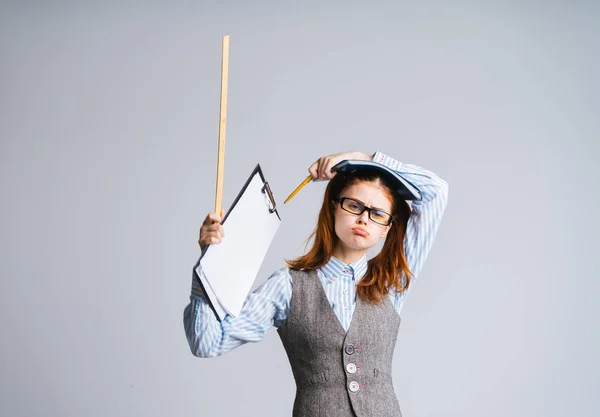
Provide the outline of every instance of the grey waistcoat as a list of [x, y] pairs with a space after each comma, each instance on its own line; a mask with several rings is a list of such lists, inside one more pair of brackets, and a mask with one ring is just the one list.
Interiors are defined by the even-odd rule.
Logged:
[[400, 318], [387, 295], [382, 304], [375, 304], [364, 301], [358, 297], [349, 329], [346, 333], [330, 305], [323, 287], [315, 271], [291, 271], [293, 288], [288, 317], [278, 331], [290, 362], [297, 389], [293, 410], [293, 417], [368, 417], [401, 417], [400, 407], [393, 388], [391, 373], [392, 359], [400, 323]]

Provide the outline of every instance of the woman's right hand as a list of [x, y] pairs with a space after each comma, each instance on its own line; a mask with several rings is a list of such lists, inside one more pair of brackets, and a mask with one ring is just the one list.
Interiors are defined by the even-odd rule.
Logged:
[[205, 247], [210, 244], [219, 244], [224, 237], [223, 225], [222, 227], [221, 223], [223, 213], [222, 210], [220, 215], [215, 212], [209, 213], [205, 219], [200, 229], [199, 238], [198, 242], [201, 250], [204, 250]]
[[321, 157], [310, 166], [308, 170], [313, 179], [330, 180], [337, 174], [335, 172], [331, 172], [331, 168], [341, 161], [346, 160], [360, 160], [371, 161], [374, 155], [371, 155], [360, 152], [344, 152], [336, 154], [328, 155]]

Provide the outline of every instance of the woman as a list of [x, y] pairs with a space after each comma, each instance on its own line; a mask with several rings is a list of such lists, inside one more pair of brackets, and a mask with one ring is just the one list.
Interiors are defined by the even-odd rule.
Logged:
[[[184, 312], [184, 323], [189, 344], [193, 354], [200, 357], [218, 356], [245, 343], [261, 341], [269, 327], [276, 327], [290, 361], [297, 388], [293, 416], [401, 416], [400, 409], [394, 392], [391, 374], [392, 358], [400, 322], [400, 311], [413, 279], [418, 275], [431, 247], [447, 203], [449, 185], [433, 173], [415, 165], [403, 164], [379, 152], [373, 155], [351, 152], [321, 157], [308, 168], [313, 178], [330, 180], [326, 189], [311, 250], [303, 256], [287, 262], [288, 266], [279, 270], [247, 297], [240, 315], [234, 318], [229, 315], [220, 323], [209, 306], [204, 293], [194, 278], [189, 302]], [[200, 230], [200, 247], [219, 243], [224, 235], [217, 213], [209, 213]], [[331, 168], [343, 160], [371, 160], [377, 163], [376, 169], [359, 169], [354, 172], [332, 172]], [[420, 201], [416, 195], [409, 205], [406, 201], [406, 188], [397, 175], [409, 181], [420, 191]], [[373, 259], [367, 261], [367, 250], [377, 244], [380, 239], [385, 239], [382, 249]]]

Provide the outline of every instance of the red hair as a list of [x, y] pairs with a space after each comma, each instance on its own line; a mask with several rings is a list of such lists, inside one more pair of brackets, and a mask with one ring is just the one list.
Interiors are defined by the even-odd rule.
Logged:
[[334, 200], [338, 199], [346, 188], [358, 182], [372, 182], [382, 187], [384, 193], [392, 202], [392, 210], [393, 220], [382, 249], [374, 258], [369, 260], [366, 274], [358, 283], [357, 293], [362, 299], [375, 303], [382, 302], [385, 295], [389, 293], [390, 288], [394, 287], [397, 291], [402, 292], [410, 285], [412, 274], [408, 266], [404, 251], [404, 238], [409, 217], [411, 212], [409, 204], [393, 192], [394, 187], [374, 171], [363, 171], [351, 174], [337, 174], [332, 178], [327, 186], [315, 231], [309, 236], [308, 240], [314, 238], [313, 246], [306, 254], [296, 259], [287, 261], [289, 268], [296, 270], [312, 270], [326, 265], [329, 261], [339, 240], [335, 232], [334, 223]]

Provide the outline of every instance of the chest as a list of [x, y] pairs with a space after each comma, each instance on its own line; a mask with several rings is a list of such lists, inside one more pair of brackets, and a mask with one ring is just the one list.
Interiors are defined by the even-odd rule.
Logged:
[[[349, 276], [335, 276], [319, 272], [317, 275], [330, 308], [346, 333], [349, 330], [357, 303], [357, 281]], [[386, 297], [393, 301], [391, 294]]]
[[292, 329], [297, 343], [307, 346], [319, 343], [326, 345], [342, 344], [348, 335], [360, 335], [361, 340], [377, 340], [385, 344], [381, 339], [382, 335], [387, 335], [394, 344], [400, 322], [400, 318], [393, 306], [389, 297], [385, 297], [382, 303], [373, 303], [363, 300], [356, 295], [356, 284], [351, 280], [325, 280], [314, 272], [294, 271], [293, 278], [293, 288], [289, 314], [287, 318], [288, 328]]

